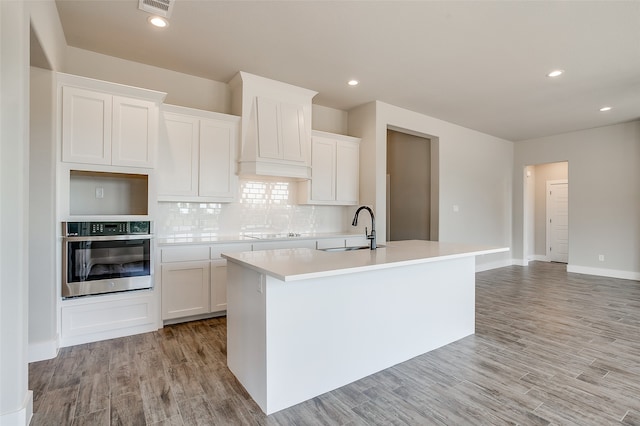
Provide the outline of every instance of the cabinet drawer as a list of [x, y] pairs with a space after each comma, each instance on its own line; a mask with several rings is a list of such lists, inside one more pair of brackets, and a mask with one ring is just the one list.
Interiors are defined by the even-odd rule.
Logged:
[[161, 263], [190, 261], [209, 260], [209, 246], [196, 246], [192, 247], [181, 247], [161, 248]]
[[238, 244], [216, 244], [211, 246], [210, 251], [210, 257], [212, 260], [221, 259], [221, 253], [229, 252], [227, 253], [237, 252], [252, 251], [252, 244], [248, 243], [240, 243]]

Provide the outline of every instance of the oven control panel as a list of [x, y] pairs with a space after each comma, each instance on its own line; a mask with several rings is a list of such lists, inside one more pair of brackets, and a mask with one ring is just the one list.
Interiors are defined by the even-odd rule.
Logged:
[[99, 236], [122, 235], [147, 235], [151, 233], [151, 222], [147, 221], [133, 221], [131, 222], [67, 222], [63, 223], [63, 233], [67, 236]]

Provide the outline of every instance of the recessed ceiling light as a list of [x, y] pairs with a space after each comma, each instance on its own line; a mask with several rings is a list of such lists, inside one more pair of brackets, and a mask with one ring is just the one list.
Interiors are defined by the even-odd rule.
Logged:
[[602, 112], [610, 111], [613, 108], [609, 106], [604, 106], [600, 108], [599, 111]]
[[154, 26], [160, 28], [164, 28], [168, 26], [168, 21], [165, 19], [161, 17], [155, 16], [153, 16], [148, 18], [148, 22]]
[[359, 81], [354, 79], [348, 81], [348, 85], [353, 86], [357, 86], [359, 83]]
[[546, 75], [549, 77], [558, 77], [564, 73], [564, 71], [562, 70], [553, 70]]

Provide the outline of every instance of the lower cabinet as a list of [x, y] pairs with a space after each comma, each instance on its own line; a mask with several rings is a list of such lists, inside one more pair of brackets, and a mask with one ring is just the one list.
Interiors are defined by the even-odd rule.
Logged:
[[113, 294], [65, 300], [61, 301], [60, 312], [60, 346], [64, 347], [120, 337], [153, 331], [158, 328], [157, 297], [154, 290], [140, 290]]
[[227, 243], [203, 245], [176, 245], [161, 247], [159, 262], [159, 277], [155, 280], [160, 283], [162, 299], [161, 303], [162, 320], [174, 322], [203, 318], [219, 312], [225, 312], [227, 308], [227, 260], [221, 257], [221, 253], [227, 253], [290, 248], [303, 248], [316, 249], [368, 244], [368, 240], [362, 236], [317, 239], [297, 238], [289, 240], [266, 241], [262, 240], [251, 243]]
[[227, 267], [226, 260], [219, 255], [224, 252], [232, 252], [251, 251], [253, 245], [244, 243], [220, 244], [208, 246], [177, 246], [162, 248], [160, 252], [160, 281], [162, 289], [162, 320], [171, 320], [205, 315], [226, 310], [227, 290]]
[[197, 262], [178, 262], [161, 265], [162, 285], [162, 316], [163, 320], [210, 313], [210, 261], [199, 261]]
[[227, 262], [225, 259], [211, 260], [211, 289], [210, 304], [211, 312], [225, 311], [227, 307]]

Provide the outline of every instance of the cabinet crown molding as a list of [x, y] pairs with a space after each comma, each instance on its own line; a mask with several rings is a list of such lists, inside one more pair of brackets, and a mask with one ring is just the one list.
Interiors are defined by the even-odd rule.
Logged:
[[167, 93], [159, 91], [131, 86], [80, 76], [58, 72], [56, 76], [57, 78], [58, 86], [73, 86], [93, 90], [101, 91], [113, 95], [118, 95], [142, 99], [152, 101], [158, 103], [162, 103], [166, 97]]

